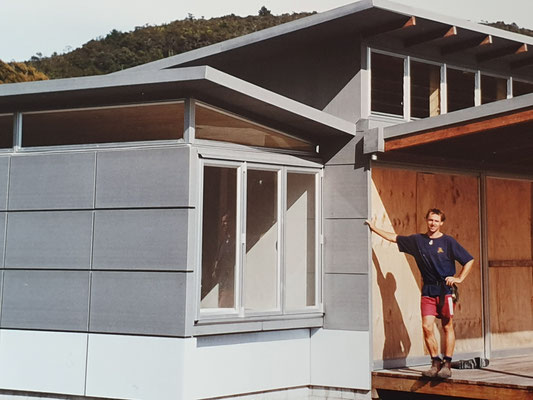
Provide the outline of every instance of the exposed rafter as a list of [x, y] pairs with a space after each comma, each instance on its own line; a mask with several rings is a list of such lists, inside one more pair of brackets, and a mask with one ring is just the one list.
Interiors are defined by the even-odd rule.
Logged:
[[493, 41], [492, 35], [488, 35], [481, 38], [476, 38], [465, 40], [461, 42], [448, 45], [441, 47], [441, 55], [449, 55], [455, 53], [461, 52], [465, 50], [492, 45]]
[[433, 130], [420, 133], [415, 133], [408, 136], [389, 139], [385, 141], [385, 151], [396, 150], [459, 137], [494, 129], [515, 125], [533, 120], [533, 109], [532, 109], [486, 119], [456, 126], [438, 128]]
[[507, 47], [500, 49], [495, 50], [487, 53], [478, 55], [476, 58], [479, 63], [481, 63], [496, 59], [507, 56], [514, 55], [522, 54], [528, 52], [528, 45], [524, 43], [518, 46]]
[[421, 33], [404, 41], [404, 47], [410, 47], [421, 44], [430, 42], [435, 40], [448, 38], [452, 37], [457, 36], [457, 28], [454, 26], [448, 26], [448, 27], [434, 31], [425, 33]]
[[399, 20], [389, 23], [379, 25], [375, 28], [364, 31], [361, 34], [362, 38], [366, 38], [383, 34], [388, 32], [395, 31], [400, 29], [404, 29], [416, 26], [416, 17], [412, 15], [411, 17], [403, 18]]
[[510, 68], [514, 70], [533, 65], [533, 57], [529, 57], [524, 59], [516, 61], [510, 63]]

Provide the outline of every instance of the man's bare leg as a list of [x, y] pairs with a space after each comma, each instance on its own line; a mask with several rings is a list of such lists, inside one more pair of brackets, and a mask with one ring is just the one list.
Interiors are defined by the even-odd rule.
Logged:
[[425, 343], [428, 350], [431, 356], [432, 360], [432, 364], [429, 370], [423, 372], [422, 375], [426, 377], [432, 378], [436, 377], [441, 367], [441, 361], [438, 350], [438, 344], [434, 332], [435, 320], [435, 316], [422, 316], [422, 325]]
[[422, 324], [424, 339], [427, 348], [432, 358], [438, 357], [439, 353], [438, 348], [438, 344], [434, 332], [435, 321], [436, 317], [429, 315], [422, 317]]
[[445, 357], [441, 369], [437, 375], [440, 378], [447, 378], [451, 377], [451, 359], [453, 355], [455, 344], [455, 335], [453, 323], [452, 318], [448, 319], [443, 319], [442, 322], [445, 338], [445, 348], [444, 353]]
[[444, 331], [445, 339], [445, 351], [442, 353], [446, 356], [451, 358], [453, 356], [455, 344], [455, 335], [453, 323], [453, 319], [442, 319], [442, 326]]

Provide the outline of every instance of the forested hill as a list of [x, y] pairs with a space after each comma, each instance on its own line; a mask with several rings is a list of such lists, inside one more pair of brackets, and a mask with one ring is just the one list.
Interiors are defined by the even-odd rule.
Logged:
[[5, 63], [0, 60], [0, 84], [5, 83], [13, 83], [31, 81], [48, 79], [48, 77], [43, 73], [39, 71], [32, 66], [22, 63], [14, 62], [9, 64]]
[[[128, 68], [219, 42], [308, 16], [313, 13], [300, 13], [273, 15], [263, 6], [256, 16], [241, 17], [233, 15], [209, 19], [197, 18], [191, 15], [187, 18], [163, 25], [138, 27], [129, 32], [111, 31], [107, 36], [90, 41], [79, 48], [64, 54], [55, 53], [49, 57], [42, 57], [39, 53], [24, 63], [4, 63], [0, 61], [0, 83], [19, 82], [34, 80], [61, 78], [105, 74]], [[495, 23], [483, 23], [494, 27], [527, 35], [533, 36], [533, 30], [518, 27], [515, 23], [509, 24], [500, 21]]]
[[198, 19], [191, 16], [183, 20], [178, 20], [166, 25], [138, 27], [130, 32], [121, 32], [114, 30], [103, 38], [96, 40], [91, 40], [80, 48], [63, 55], [54, 54], [50, 57], [34, 57], [29, 61], [30, 65], [43, 72], [51, 78], [57, 78], [104, 74], [110, 73], [181, 53], [264, 29], [310, 15], [310, 13], [301, 13], [285, 14], [277, 16], [271, 14], [266, 8], [262, 8], [257, 16], [240, 17], [233, 15], [209, 19]]

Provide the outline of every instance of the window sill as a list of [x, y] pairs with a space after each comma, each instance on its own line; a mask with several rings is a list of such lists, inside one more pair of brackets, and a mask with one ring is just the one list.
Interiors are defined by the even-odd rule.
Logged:
[[198, 336], [235, 333], [254, 332], [295, 329], [323, 327], [323, 313], [319, 312], [314, 313], [278, 316], [274, 317], [264, 317], [260, 319], [256, 317], [239, 320], [234, 319], [228, 320], [215, 320], [211, 319], [196, 322], [192, 330], [194, 336]]

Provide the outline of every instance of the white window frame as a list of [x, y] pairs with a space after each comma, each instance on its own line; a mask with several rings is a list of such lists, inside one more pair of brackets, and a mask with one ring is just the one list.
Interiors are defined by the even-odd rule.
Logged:
[[[322, 181], [323, 173], [322, 169], [257, 163], [242, 161], [233, 161], [209, 159], [200, 159], [199, 163], [198, 222], [197, 269], [196, 280], [197, 296], [196, 321], [217, 320], [267, 319], [275, 317], [316, 313], [322, 311], [322, 289], [323, 285], [322, 262], [323, 253], [322, 224], [321, 220], [322, 212]], [[204, 172], [206, 166], [223, 168], [228, 167], [237, 169], [237, 182], [236, 221], [237, 229], [236, 245], [237, 249], [235, 279], [235, 308], [201, 308], [202, 251]], [[248, 169], [271, 171], [277, 171], [278, 177], [278, 247], [277, 308], [269, 310], [245, 310], [243, 294], [244, 286], [244, 273], [246, 253], [246, 184]], [[285, 259], [286, 255], [285, 244], [286, 223], [287, 173], [303, 173], [315, 176], [315, 305], [292, 309], [286, 309], [285, 298], [285, 284], [286, 280]]]
[[[375, 118], [383, 118], [389, 120], [396, 121], [400, 120], [409, 121], [419, 119], [411, 117], [410, 101], [411, 95], [410, 75], [411, 69], [410, 61], [440, 66], [441, 70], [441, 80], [440, 84], [441, 94], [441, 114], [448, 114], [447, 77], [447, 68], [456, 70], [474, 73], [475, 77], [474, 94], [474, 107], [481, 105], [481, 74], [497, 78], [502, 78], [507, 80], [507, 99], [514, 97], [513, 90], [513, 77], [509, 75], [503, 75], [495, 73], [485, 72], [479, 69], [466, 68], [441, 62], [432, 61], [403, 54], [379, 49], [364, 45], [365, 49], [367, 70], [367, 80], [366, 97], [368, 106], [366, 110], [368, 116]], [[398, 115], [372, 111], [372, 53], [380, 54], [403, 59], [404, 63], [403, 88], [403, 115]], [[526, 80], [516, 79], [518, 81], [531, 84], [533, 83]]]

